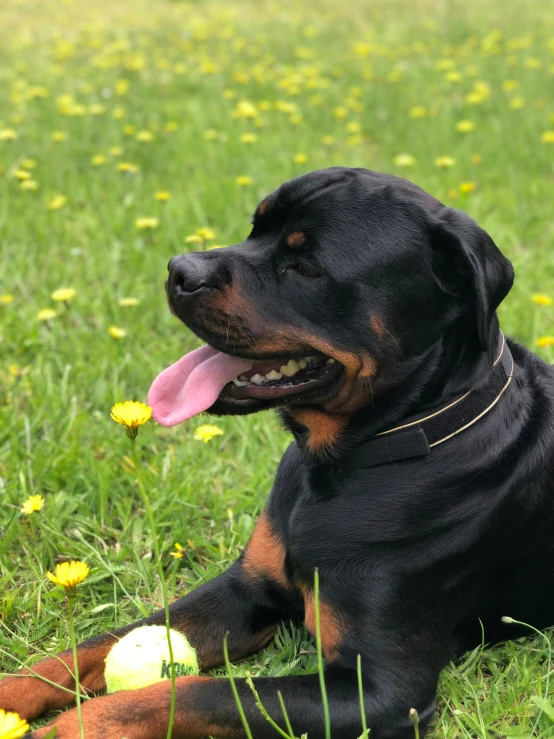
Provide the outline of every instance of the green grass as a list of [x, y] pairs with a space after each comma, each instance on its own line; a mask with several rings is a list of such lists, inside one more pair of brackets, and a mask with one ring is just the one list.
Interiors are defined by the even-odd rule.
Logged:
[[[144, 397], [157, 372], [199, 343], [166, 310], [163, 285], [167, 259], [183, 250], [242, 240], [257, 201], [286, 179], [315, 168], [341, 163], [404, 174], [444, 201], [470, 212], [514, 262], [518, 282], [500, 312], [505, 332], [532, 347], [539, 336], [554, 334], [554, 307], [534, 305], [532, 293], [554, 294], [552, 200], [554, 144], [541, 141], [542, 133], [554, 130], [554, 8], [538, 1], [495, 2], [293, 2], [136, 0], [71, 2], [21, 0], [0, 7], [0, 139], [18, 138], [0, 141], [0, 293], [14, 296], [0, 311], [0, 671], [8, 671], [69, 646], [64, 597], [44, 579], [60, 557], [85, 559], [94, 570], [80, 591], [76, 612], [79, 639], [128, 623], [161, 606], [161, 590], [153, 557], [152, 537], [128, 461], [128, 440], [108, 416], [113, 401]], [[287, 438], [271, 414], [217, 421], [225, 433], [206, 445], [192, 437], [200, 418], [170, 431], [149, 423], [140, 433], [138, 446], [153, 504], [168, 591], [173, 599], [224, 570], [239, 555], [263, 506]], [[547, 666], [544, 639], [538, 638], [477, 651], [444, 672], [433, 737], [529, 737], [539, 712], [531, 696], [544, 695]], [[273, 675], [317, 669], [315, 646], [303, 630], [287, 628], [262, 652], [234, 667], [234, 674]], [[42, 494], [46, 502], [42, 512], [21, 516], [20, 506], [30, 494]], [[67, 307], [52, 302], [51, 293], [62, 286], [77, 290]], [[215, 238], [196, 245], [185, 240], [200, 227], [214, 228]], [[554, 738], [554, 723], [543, 713], [536, 735]], [[143, 216], [159, 219], [156, 228], [138, 231], [134, 222]], [[54, 306], [59, 316], [48, 322], [38, 321], [37, 311]], [[394, 162], [398, 154], [410, 154], [416, 162], [404, 170]], [[16, 172], [22, 171], [39, 189], [22, 190]], [[129, 295], [141, 300], [137, 307], [120, 307], [118, 300]], [[117, 162], [130, 162], [140, 169], [131, 174], [118, 171]], [[55, 194], [68, 200], [57, 211], [47, 208]], [[169, 556], [177, 541], [186, 548], [182, 560]], [[106, 330], [114, 325], [127, 331], [125, 338], [115, 339]], [[474, 122], [472, 133], [457, 132], [460, 119]], [[452, 167], [436, 167], [438, 156], [453, 157]], [[153, 141], [140, 141], [132, 131], [151, 131]], [[172, 192], [166, 203], [153, 198], [159, 189]], [[474, 183], [475, 191], [461, 195], [461, 183]], [[424, 106], [424, 117], [410, 117], [411, 108]], [[483, 93], [479, 102], [471, 102], [476, 83]], [[256, 133], [253, 143], [242, 143], [242, 133]], [[248, 186], [235, 183], [240, 175], [252, 178]], [[65, 133], [64, 141], [52, 140], [54, 130]], [[90, 162], [97, 154], [106, 158], [98, 167]], [[552, 361], [553, 348], [538, 350]]]

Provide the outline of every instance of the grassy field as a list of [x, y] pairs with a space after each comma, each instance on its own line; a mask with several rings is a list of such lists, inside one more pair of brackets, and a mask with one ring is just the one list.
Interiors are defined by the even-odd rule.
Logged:
[[[554, 231], [552, 213], [554, 174], [554, 8], [536, 0], [509, 2], [379, 2], [312, 0], [166, 2], [162, 0], [75, 1], [21, 0], [0, 7], [0, 673], [69, 646], [65, 598], [46, 581], [45, 573], [67, 557], [85, 560], [93, 570], [79, 592], [76, 627], [80, 639], [135, 620], [161, 606], [161, 591], [153, 555], [153, 540], [134, 480], [127, 438], [108, 416], [114, 401], [144, 398], [155, 374], [199, 343], [167, 311], [163, 288], [167, 260], [184, 250], [210, 248], [244, 239], [255, 203], [284, 180], [335, 163], [404, 174], [445, 202], [468, 211], [515, 263], [517, 283], [500, 312], [504, 331], [554, 361]], [[172, 599], [225, 569], [240, 553], [262, 508], [287, 437], [271, 413], [216, 421], [224, 433], [203, 444], [193, 434], [207, 419], [199, 417], [171, 431], [148, 423], [138, 437], [141, 462], [152, 498], [166, 580]], [[530, 698], [548, 693], [548, 633], [530, 640], [479, 651], [444, 672], [433, 737], [554, 737], [554, 722]], [[303, 631], [284, 628], [268, 648], [236, 668], [236, 674], [282, 674], [315, 669], [314, 645]], [[44, 499], [42, 510], [23, 514], [21, 505], [33, 494]], [[76, 291], [64, 302], [50, 297], [60, 287]]]

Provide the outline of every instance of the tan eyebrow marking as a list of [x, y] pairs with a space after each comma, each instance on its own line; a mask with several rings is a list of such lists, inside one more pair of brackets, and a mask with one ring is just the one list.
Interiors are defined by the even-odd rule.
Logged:
[[300, 231], [292, 233], [287, 237], [286, 242], [291, 248], [297, 248], [302, 246], [306, 243], [306, 238], [304, 233]]
[[270, 202], [269, 197], [266, 197], [259, 205], [256, 211], [257, 214], [262, 215], [266, 212], [269, 206]]
[[370, 325], [373, 332], [377, 335], [379, 339], [383, 339], [385, 332], [384, 325], [382, 319], [378, 316], [373, 313], [370, 317]]

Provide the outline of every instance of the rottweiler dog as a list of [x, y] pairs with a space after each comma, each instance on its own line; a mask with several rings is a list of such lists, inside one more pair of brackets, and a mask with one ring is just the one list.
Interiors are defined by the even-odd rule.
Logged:
[[[225, 634], [231, 660], [240, 659], [266, 645], [283, 619], [305, 623], [312, 635], [316, 629], [314, 573], [318, 571], [321, 636], [332, 737], [354, 739], [362, 733], [357, 666], [360, 657], [364, 711], [373, 739], [406, 739], [414, 735], [410, 715], [417, 711], [421, 729], [432, 721], [439, 672], [449, 661], [481, 643], [515, 638], [526, 632], [501, 621], [506, 615], [541, 628], [554, 624], [554, 370], [526, 349], [503, 338], [495, 312], [513, 284], [513, 268], [484, 230], [463, 212], [447, 207], [405, 179], [366, 170], [335, 167], [294, 178], [261, 202], [254, 215], [251, 233], [240, 245], [172, 258], [166, 287], [171, 311], [207, 344], [160, 374], [148, 396], [158, 422], [171, 426], [205, 410], [217, 414], [247, 414], [275, 407], [294, 438], [279, 466], [269, 499], [242, 556], [229, 570], [170, 605], [171, 626], [188, 634], [204, 671], [222, 663]], [[171, 682], [165, 681], [146, 688], [93, 698], [82, 706], [86, 739], [164, 739], [169, 722]], [[178, 677], [174, 738], [246, 736], [228, 680], [201, 676]], [[30, 719], [71, 704], [73, 658], [69, 650], [34, 666], [47, 683], [26, 672], [0, 681], [0, 706]], [[318, 674], [255, 679], [255, 687], [270, 716], [284, 728], [281, 694], [295, 735], [321, 739], [327, 734]], [[104, 659], [116, 639], [138, 625], [163, 623], [163, 611], [137, 623], [85, 642], [77, 650], [83, 688], [92, 695], [104, 691]], [[257, 708], [249, 685], [235, 681], [253, 737], [263, 739], [279, 736]], [[75, 709], [57, 717], [58, 739], [77, 739], [79, 734]], [[28, 735], [38, 739], [48, 732], [47, 726]]]

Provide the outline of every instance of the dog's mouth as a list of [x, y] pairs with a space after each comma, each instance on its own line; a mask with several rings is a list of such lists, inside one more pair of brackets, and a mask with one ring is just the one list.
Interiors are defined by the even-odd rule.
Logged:
[[282, 357], [274, 359], [263, 359], [254, 361], [251, 368], [235, 378], [223, 388], [222, 395], [229, 396], [234, 398], [273, 399], [295, 395], [304, 390], [310, 390], [321, 385], [336, 374], [336, 361], [330, 357], [311, 355], [307, 355], [294, 358]]
[[157, 377], [149, 391], [148, 402], [152, 407], [154, 419], [165, 426], [177, 425], [199, 413], [210, 410], [217, 413], [242, 413], [304, 401], [312, 401], [341, 374], [343, 366], [334, 359], [321, 354], [312, 354], [263, 358], [248, 358], [233, 356], [206, 345], [181, 358]]

